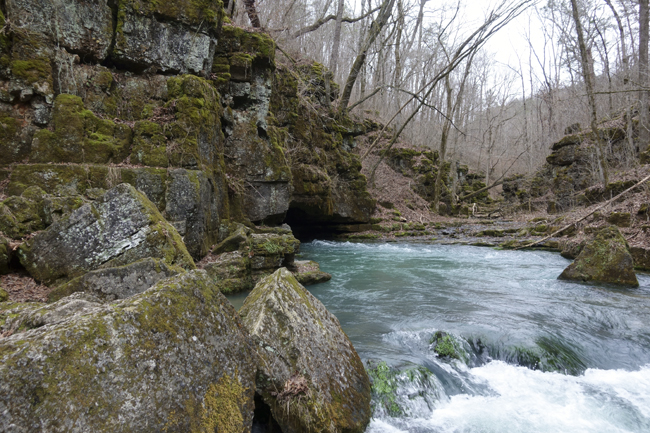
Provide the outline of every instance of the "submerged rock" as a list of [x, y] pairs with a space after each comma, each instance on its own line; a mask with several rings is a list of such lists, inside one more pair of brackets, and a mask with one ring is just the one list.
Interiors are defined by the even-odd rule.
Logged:
[[46, 306], [35, 304], [30, 311], [16, 314], [24, 318], [11, 335], [0, 340], [0, 431], [22, 432], [37, 431], [109, 431], [114, 432], [163, 431], [250, 432], [253, 414], [255, 359], [249, 337], [234, 309], [203, 271], [193, 271], [161, 282], [148, 291], [125, 300], [104, 305], [86, 294], [77, 294]]
[[100, 298], [109, 301], [126, 298], [145, 291], [159, 281], [160, 281], [185, 271], [181, 268], [167, 264], [162, 260], [147, 258], [125, 266], [97, 270], [89, 272], [58, 287], [48, 295], [48, 301], [53, 302], [77, 292], [91, 293]]
[[611, 226], [601, 229], [592, 241], [586, 243], [582, 250], [573, 263], [566, 268], [559, 277], [559, 279], [589, 282], [601, 282], [638, 287], [639, 283], [634, 272], [634, 266], [632, 257], [629, 252], [627, 243], [616, 227]]
[[154, 205], [131, 185], [121, 184], [108, 192], [96, 203], [85, 205], [75, 211], [67, 218], [53, 224], [45, 231], [38, 234], [19, 248], [21, 262], [34, 278], [47, 284], [70, 280], [94, 269], [123, 266], [148, 257], [163, 259], [168, 265], [175, 265], [188, 269], [194, 269], [195, 265], [177, 231], [163, 218]]
[[285, 433], [312, 431], [317, 432], [363, 432], [370, 418], [370, 381], [362, 363], [351, 343], [340, 327], [338, 320], [312, 295], [301, 285], [287, 269], [282, 268], [259, 282], [246, 300], [240, 311], [244, 324], [253, 337], [261, 360], [256, 384], [258, 392]]

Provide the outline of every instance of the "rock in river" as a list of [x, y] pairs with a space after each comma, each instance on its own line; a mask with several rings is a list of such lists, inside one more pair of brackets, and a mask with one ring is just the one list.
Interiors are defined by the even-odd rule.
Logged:
[[638, 287], [639, 283], [634, 272], [634, 266], [632, 257], [629, 252], [627, 243], [616, 227], [610, 226], [602, 229], [597, 233], [594, 239], [586, 244], [573, 263], [566, 268], [559, 277], [559, 279], [587, 282], [599, 282]]
[[88, 294], [78, 293], [49, 305], [34, 304], [30, 311], [25, 311], [26, 304], [13, 304], [18, 310], [7, 315], [13, 320], [4, 324], [4, 335], [12, 334], [0, 339], [0, 432], [251, 432], [254, 403], [255, 358], [250, 338], [233, 307], [217, 289], [204, 271], [191, 271], [160, 282], [145, 292], [127, 299], [105, 304]]
[[348, 338], [341, 329], [338, 320], [285, 269], [281, 269], [261, 280], [247, 298], [240, 312], [246, 327], [252, 335], [261, 359], [256, 383], [258, 392], [285, 433], [310, 432], [363, 432], [370, 418], [370, 381], [359, 357]]

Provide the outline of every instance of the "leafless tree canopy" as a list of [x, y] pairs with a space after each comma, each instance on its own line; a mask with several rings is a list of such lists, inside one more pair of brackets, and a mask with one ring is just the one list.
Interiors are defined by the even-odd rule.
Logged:
[[[632, 141], [632, 122], [628, 122], [629, 154], [645, 150], [650, 140], [648, 113], [648, 0], [503, 0], [487, 11], [483, 23], [464, 20], [463, 2], [419, 0], [257, 0], [257, 12], [262, 26], [273, 34], [281, 48], [295, 58], [306, 57], [317, 60], [330, 68], [333, 79], [342, 89], [338, 109], [374, 116], [411, 143], [439, 150], [444, 160], [459, 161], [484, 174], [486, 183], [497, 181], [508, 168], [512, 172], [532, 172], [543, 163], [553, 143], [563, 136], [566, 126], [579, 122], [583, 127], [595, 127], [607, 119], [639, 117], [638, 141]], [[509, 27], [510, 34], [528, 42], [528, 49], [518, 52], [517, 64], [496, 65], [484, 42], [516, 16], [519, 27]], [[602, 143], [601, 152], [608, 153], [607, 143]], [[607, 167], [602, 165], [602, 176], [607, 176]], [[242, 13], [239, 24], [246, 24]]]

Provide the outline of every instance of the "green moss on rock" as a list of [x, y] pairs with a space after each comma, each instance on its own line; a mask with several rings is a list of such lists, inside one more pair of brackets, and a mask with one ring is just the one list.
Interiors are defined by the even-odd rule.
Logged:
[[116, 124], [112, 121], [99, 118], [94, 113], [85, 109], [82, 99], [74, 95], [60, 94], [54, 101], [52, 124], [54, 130], [42, 129], [34, 135], [30, 160], [39, 163], [63, 162], [86, 163], [118, 163], [123, 161], [128, 154], [131, 142], [131, 129], [125, 124]]
[[[250, 341], [235, 310], [202, 271], [195, 271], [160, 282], [153, 288], [137, 296], [110, 304], [102, 304], [67, 298], [45, 307], [47, 322], [57, 326], [41, 326], [0, 340], [0, 400], [8, 408], [0, 419], [0, 430], [7, 431], [10, 425], [29, 425], [36, 421], [41, 429], [56, 430], [62, 425], [74, 425], [82, 431], [123, 431], [126, 424], [129, 431], [175, 431], [194, 432], [215, 431], [240, 432], [250, 427], [253, 418], [255, 377], [255, 358]], [[82, 301], [86, 308], [77, 309]]]
[[598, 231], [594, 239], [585, 245], [574, 262], [565, 269], [559, 277], [559, 279], [587, 282], [599, 282], [638, 287], [639, 283], [634, 272], [633, 259], [629, 252], [627, 243], [615, 226], [609, 226]]

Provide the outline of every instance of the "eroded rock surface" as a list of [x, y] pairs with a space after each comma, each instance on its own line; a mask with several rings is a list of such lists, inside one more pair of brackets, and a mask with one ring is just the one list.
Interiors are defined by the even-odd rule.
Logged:
[[301, 285], [287, 269], [283, 268], [259, 282], [246, 300], [240, 311], [244, 324], [254, 339], [260, 358], [257, 391], [269, 406], [273, 415], [285, 433], [312, 431], [317, 432], [363, 432], [370, 418], [370, 382], [361, 360], [347, 337], [343, 332], [337, 319], [312, 295]]
[[594, 239], [586, 243], [574, 262], [563, 271], [559, 278], [561, 279], [587, 282], [591, 281], [638, 287], [639, 283], [634, 272], [634, 264], [627, 243], [615, 226], [609, 226], [597, 232]]
[[33, 310], [18, 315], [31, 318], [22, 321], [13, 334], [0, 340], [0, 432], [48, 431], [52, 432], [89, 431], [131, 432], [138, 431], [189, 431], [250, 432], [253, 414], [255, 359], [248, 335], [234, 309], [203, 271], [193, 271], [161, 282], [149, 290], [126, 300], [103, 304], [79, 294], [46, 306], [29, 305]]
[[53, 302], [77, 292], [89, 293], [101, 299], [109, 301], [126, 298], [143, 292], [158, 282], [177, 274], [185, 272], [182, 268], [167, 264], [164, 260], [147, 258], [125, 266], [101, 269], [89, 272], [58, 287], [48, 295], [48, 301]]
[[54, 224], [21, 246], [19, 251], [21, 262], [34, 278], [47, 284], [68, 280], [99, 268], [122, 266], [149, 257], [163, 259], [168, 265], [175, 265], [188, 269], [194, 269], [194, 263], [176, 230], [164, 220], [153, 204], [141, 193], [128, 184], [121, 184], [104, 195], [97, 203], [87, 204], [73, 212], [70, 217]]

